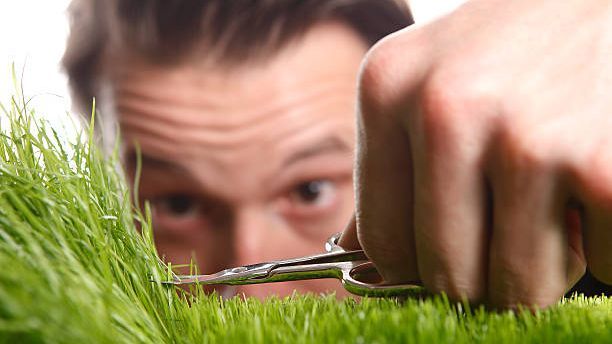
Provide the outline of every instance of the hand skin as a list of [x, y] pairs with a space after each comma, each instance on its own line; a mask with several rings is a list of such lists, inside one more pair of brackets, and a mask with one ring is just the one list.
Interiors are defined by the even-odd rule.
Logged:
[[358, 139], [356, 177], [356, 224], [346, 230], [340, 244], [347, 246], [361, 245], [376, 265], [387, 283], [421, 281], [430, 291], [447, 293], [454, 300], [463, 299], [502, 308], [515, 308], [518, 304], [543, 308], [556, 302], [583, 274], [587, 265], [596, 278], [612, 284], [612, 62], [612, 2], [605, 0], [472, 0], [452, 13], [433, 22], [403, 30], [383, 40], [369, 52], [361, 71], [358, 113]]

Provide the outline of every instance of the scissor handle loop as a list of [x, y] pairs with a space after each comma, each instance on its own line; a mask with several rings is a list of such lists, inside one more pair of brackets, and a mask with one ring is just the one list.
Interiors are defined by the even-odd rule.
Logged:
[[[420, 285], [414, 284], [384, 284], [384, 280], [372, 262], [367, 261], [347, 270], [342, 269], [342, 282], [345, 289], [353, 294], [361, 296], [380, 297], [414, 296], [423, 294], [424, 289]], [[342, 233], [336, 233], [329, 238], [325, 244], [325, 250], [328, 252], [340, 252], [345, 251], [338, 243]]]
[[342, 282], [345, 289], [355, 295], [373, 297], [387, 297], [410, 296], [415, 296], [422, 295], [424, 291], [423, 287], [415, 284], [384, 284], [381, 276], [372, 262], [365, 262], [349, 270], [343, 270]]

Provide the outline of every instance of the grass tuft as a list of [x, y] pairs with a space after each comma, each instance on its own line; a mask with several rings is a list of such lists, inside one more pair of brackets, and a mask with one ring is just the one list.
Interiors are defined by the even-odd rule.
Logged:
[[[216, 295], [202, 295], [198, 289], [192, 294], [181, 293], [149, 281], [167, 279], [168, 270], [159, 260], [154, 249], [149, 218], [133, 209], [125, 182], [117, 172], [117, 153], [105, 158], [91, 140], [82, 136], [69, 143], [30, 110], [23, 96], [18, 95], [1, 108], [4, 113], [0, 129], [0, 342], [67, 343], [253, 342], [258, 343], [290, 342], [295, 343], [322, 342], [368, 343], [375, 342], [495, 343], [588, 342], [612, 342], [612, 299], [604, 297], [588, 298], [577, 296], [541, 312], [497, 313], [450, 303], [443, 295], [423, 300], [370, 299], [337, 301], [333, 295], [296, 295], [262, 301], [240, 298], [222, 300]], [[142, 236], [136, 229], [136, 223], [142, 230]]]

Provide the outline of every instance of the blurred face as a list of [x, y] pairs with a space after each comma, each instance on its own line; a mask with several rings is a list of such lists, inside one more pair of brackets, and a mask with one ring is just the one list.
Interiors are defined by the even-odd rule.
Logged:
[[[322, 252], [324, 242], [329, 235], [342, 230], [353, 210], [352, 177], [352, 154], [354, 143], [354, 106], [356, 77], [366, 46], [354, 32], [340, 24], [329, 23], [316, 26], [303, 37], [266, 61], [230, 68], [219, 68], [209, 62], [191, 62], [171, 67], [153, 65], [138, 59], [123, 59], [113, 67], [114, 98], [122, 133], [125, 164], [128, 174], [133, 180], [138, 146], [142, 155], [142, 170], [139, 193], [140, 200], [150, 201], [155, 239], [160, 255], [174, 264], [187, 264], [193, 259], [202, 273], [210, 273], [228, 267]], [[317, 292], [341, 289], [338, 281], [300, 281], [240, 287], [217, 287], [222, 296], [241, 292], [252, 296], [285, 295], [295, 290]]]

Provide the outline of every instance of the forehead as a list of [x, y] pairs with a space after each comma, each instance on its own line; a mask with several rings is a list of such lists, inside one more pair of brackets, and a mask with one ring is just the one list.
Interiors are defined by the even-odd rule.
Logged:
[[[269, 57], [235, 64], [224, 64], [223, 60], [215, 57], [207, 58], [205, 51], [181, 63], [164, 65], [153, 63], [144, 58], [126, 54], [119, 56], [111, 56], [107, 64], [108, 73], [116, 91], [134, 87], [150, 93], [151, 97], [161, 101], [174, 97], [192, 99], [206, 97], [230, 107], [236, 103], [223, 102], [219, 97], [240, 94], [245, 101], [256, 101], [260, 103], [268, 99], [275, 100], [292, 92], [292, 87], [315, 86], [312, 82], [320, 83], [323, 79], [330, 82], [336, 79], [346, 79], [354, 85], [358, 67], [367, 48], [364, 42], [353, 29], [339, 22], [323, 22], [315, 25], [303, 35], [288, 43], [281, 50], [268, 54], [260, 54]], [[273, 95], [273, 98], [260, 98], [261, 94]]]
[[123, 136], [129, 149], [131, 142], [136, 140], [144, 153], [188, 167], [197, 164], [205, 165], [208, 171], [218, 170], [220, 174], [228, 175], [228, 169], [254, 168], [244, 164], [262, 164], [252, 156], [266, 154], [266, 168], [272, 168], [301, 147], [320, 144], [316, 141], [329, 141], [332, 134], [338, 136], [331, 140], [343, 140], [349, 147], [353, 138], [353, 112], [357, 72], [366, 47], [362, 40], [349, 28], [337, 23], [326, 23], [315, 26], [303, 36], [266, 60], [234, 66], [224, 66], [204, 59], [172, 66], [158, 66], [136, 58], [118, 60], [112, 75], [115, 101]]

